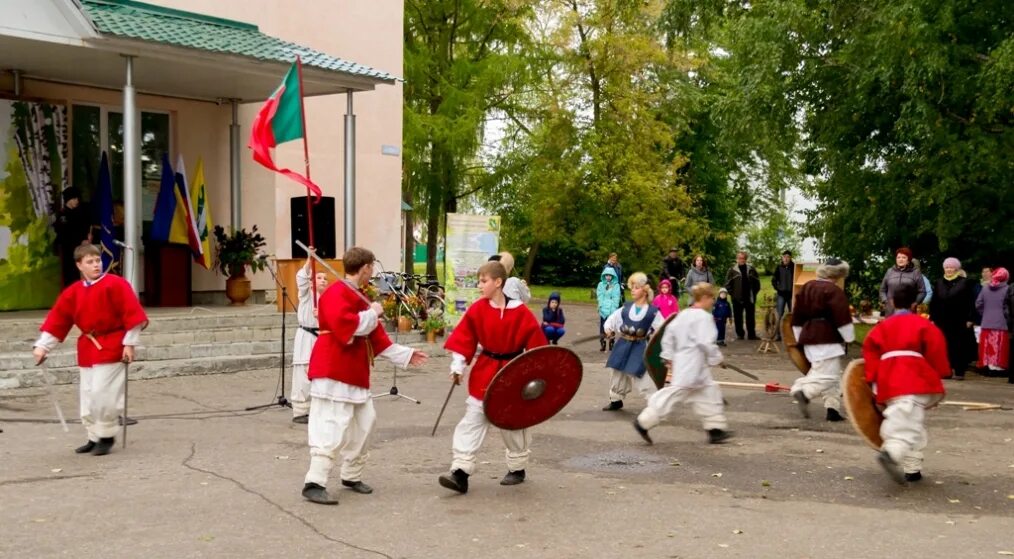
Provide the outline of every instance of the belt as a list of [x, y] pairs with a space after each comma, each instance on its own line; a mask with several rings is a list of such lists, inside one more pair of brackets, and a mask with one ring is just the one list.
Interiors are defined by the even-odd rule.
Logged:
[[621, 338], [625, 340], [634, 342], [644, 340], [648, 337], [645, 336], [639, 336], [641, 337], [624, 334], [621, 334]]
[[[375, 355], [372, 344], [371, 340], [367, 337], [362, 337], [366, 345], [369, 362], [371, 367], [374, 365], [375, 359]], [[330, 335], [332, 331], [328, 330], [324, 330], [320, 329], [322, 330], [318, 330], [318, 335]], [[300, 326], [300, 327], [305, 329], [304, 327]]]
[[496, 360], [504, 361], [508, 361], [513, 359], [522, 354], [523, 350], [513, 352], [503, 353], [498, 353], [483, 349], [482, 354]]
[[113, 330], [101, 333], [93, 331], [88, 332], [83, 334], [86, 338], [90, 340], [95, 346], [100, 351], [104, 349], [102, 345], [98, 341], [96, 336], [100, 336], [115, 332], [118, 330]]
[[881, 355], [881, 360], [896, 358], [901, 357], [916, 357], [921, 358], [925, 357], [922, 354], [915, 351], [907, 350], [896, 350], [887, 352]]
[[319, 336], [319, 328], [313, 327], [308, 327], [300, 325], [300, 328], [305, 331], [315, 336]]

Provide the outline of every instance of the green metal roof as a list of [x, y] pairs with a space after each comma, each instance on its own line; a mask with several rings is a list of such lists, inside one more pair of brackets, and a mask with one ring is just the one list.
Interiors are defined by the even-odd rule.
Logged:
[[401, 211], [406, 211], [410, 212], [413, 211], [413, 207], [406, 203], [406, 202], [402, 201], [401, 204]]
[[209, 52], [241, 56], [264, 61], [291, 63], [300, 55], [304, 66], [350, 75], [385, 81], [395, 81], [396, 77], [388, 73], [349, 61], [340, 59], [312, 49], [263, 34], [256, 25], [143, 3], [132, 0], [79, 0], [85, 14], [100, 34]]

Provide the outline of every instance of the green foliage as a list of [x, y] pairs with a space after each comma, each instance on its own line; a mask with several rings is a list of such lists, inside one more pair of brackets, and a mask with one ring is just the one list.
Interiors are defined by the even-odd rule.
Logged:
[[758, 270], [768, 274], [773, 273], [779, 262], [783, 251], [788, 250], [795, 254], [799, 254], [800, 239], [797, 230], [797, 225], [789, 219], [788, 208], [778, 205], [766, 216], [746, 229], [746, 249], [750, 254], [750, 259]]
[[264, 237], [258, 233], [258, 227], [254, 225], [250, 233], [243, 229], [236, 230], [230, 227], [230, 232], [227, 236], [224, 228], [219, 225], [214, 227], [214, 234], [217, 246], [215, 267], [223, 274], [231, 276], [244, 274], [246, 266], [255, 271], [262, 271], [266, 265], [265, 260], [258, 258], [260, 249], [267, 245]]

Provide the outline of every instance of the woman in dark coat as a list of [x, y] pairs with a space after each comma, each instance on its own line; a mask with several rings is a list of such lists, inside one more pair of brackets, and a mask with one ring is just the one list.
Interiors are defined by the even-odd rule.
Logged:
[[883, 316], [889, 316], [894, 313], [893, 300], [893, 295], [898, 286], [908, 284], [917, 290], [916, 305], [921, 304], [925, 298], [926, 294], [925, 285], [921, 274], [912, 262], [912, 251], [906, 247], [897, 250], [895, 254], [896, 265], [888, 269], [883, 279], [880, 290], [880, 299], [883, 311]]
[[949, 362], [956, 380], [963, 380], [966, 367], [975, 357], [976, 346], [972, 328], [975, 318], [976, 287], [974, 282], [968, 279], [958, 258], [946, 258], [943, 264], [944, 276], [935, 282], [934, 295], [929, 304], [930, 318], [943, 333], [947, 342]]

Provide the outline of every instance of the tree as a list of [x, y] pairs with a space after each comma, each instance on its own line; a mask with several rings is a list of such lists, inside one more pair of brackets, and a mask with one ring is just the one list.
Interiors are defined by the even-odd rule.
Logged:
[[771, 273], [776, 269], [783, 251], [787, 250], [795, 254], [799, 253], [800, 239], [797, 232], [800, 227], [789, 218], [789, 208], [782, 204], [778, 204], [774, 209], [763, 218], [752, 224], [746, 231], [746, 249], [756, 267], [767, 273]]

